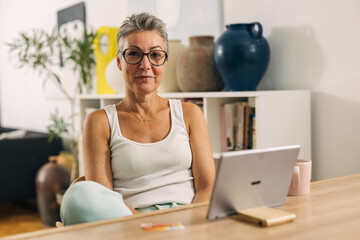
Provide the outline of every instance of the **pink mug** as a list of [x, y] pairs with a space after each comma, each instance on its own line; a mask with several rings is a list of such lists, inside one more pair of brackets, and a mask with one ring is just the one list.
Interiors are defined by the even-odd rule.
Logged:
[[294, 195], [292, 196], [299, 195], [304, 195], [309, 194], [310, 190], [311, 174], [312, 166], [312, 162], [309, 160], [298, 159], [294, 168], [294, 170], [291, 182], [289, 189], [288, 195]]

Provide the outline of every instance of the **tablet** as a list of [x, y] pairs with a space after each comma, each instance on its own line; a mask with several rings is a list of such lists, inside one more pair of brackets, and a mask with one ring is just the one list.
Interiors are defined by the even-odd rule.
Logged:
[[217, 166], [216, 177], [212, 192], [207, 214], [207, 220], [226, 217], [235, 214], [239, 211], [260, 206], [266, 206], [271, 207], [283, 205], [286, 199], [290, 184], [295, 165], [300, 149], [299, 145], [288, 146], [259, 149], [228, 152], [222, 153]]

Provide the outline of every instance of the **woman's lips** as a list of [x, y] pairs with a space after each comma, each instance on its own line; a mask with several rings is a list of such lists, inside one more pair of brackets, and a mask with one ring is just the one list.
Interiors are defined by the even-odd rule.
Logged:
[[151, 76], [136, 76], [135, 78], [145, 81], [151, 80], [153, 77]]

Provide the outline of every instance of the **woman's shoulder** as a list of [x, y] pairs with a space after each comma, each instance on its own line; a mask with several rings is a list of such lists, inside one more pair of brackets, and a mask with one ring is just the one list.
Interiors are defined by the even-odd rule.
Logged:
[[106, 118], [106, 114], [104, 109], [97, 109], [93, 111], [88, 114], [87, 115], [85, 119], [88, 120], [92, 121], [101, 120], [105, 118]]
[[104, 109], [97, 109], [88, 114], [85, 119], [84, 124], [84, 128], [99, 129], [97, 130], [106, 129], [107, 131], [108, 126], [108, 122], [106, 114]]
[[110, 139], [111, 134], [109, 124], [107, 120], [107, 117], [104, 109], [99, 109], [93, 111], [86, 116], [84, 123], [83, 130], [82, 135], [83, 133], [83, 140], [84, 146], [87, 146], [87, 148], [94, 148], [96, 144], [96, 149], [104, 149], [108, 146]]
[[186, 112], [189, 113], [202, 113], [202, 112], [201, 108], [197, 105], [193, 103], [187, 102], [181, 102], [184, 113]]
[[182, 102], [182, 106], [184, 118], [187, 121], [185, 122], [190, 122], [194, 119], [198, 119], [199, 117], [203, 118], [203, 113], [200, 107], [197, 105], [193, 103], [187, 102]]

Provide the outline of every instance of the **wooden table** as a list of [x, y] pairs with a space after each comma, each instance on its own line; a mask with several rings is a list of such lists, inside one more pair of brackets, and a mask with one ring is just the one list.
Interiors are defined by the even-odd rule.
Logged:
[[[297, 214], [296, 220], [293, 222], [266, 228], [228, 218], [214, 221], [209, 221], [205, 219], [208, 204], [204, 203], [185, 206], [121, 218], [46, 230], [10, 236], [4, 239], [42, 239], [46, 240], [57, 239], [84, 239], [88, 240], [97, 239], [172, 239], [227, 239], [308, 239], [360, 239], [360, 174], [335, 179], [313, 182], [310, 195], [302, 196], [289, 196], [283, 206], [277, 208]], [[145, 232], [140, 228], [140, 223], [157, 223], [178, 222], [182, 222], [186, 228], [182, 230]]]

